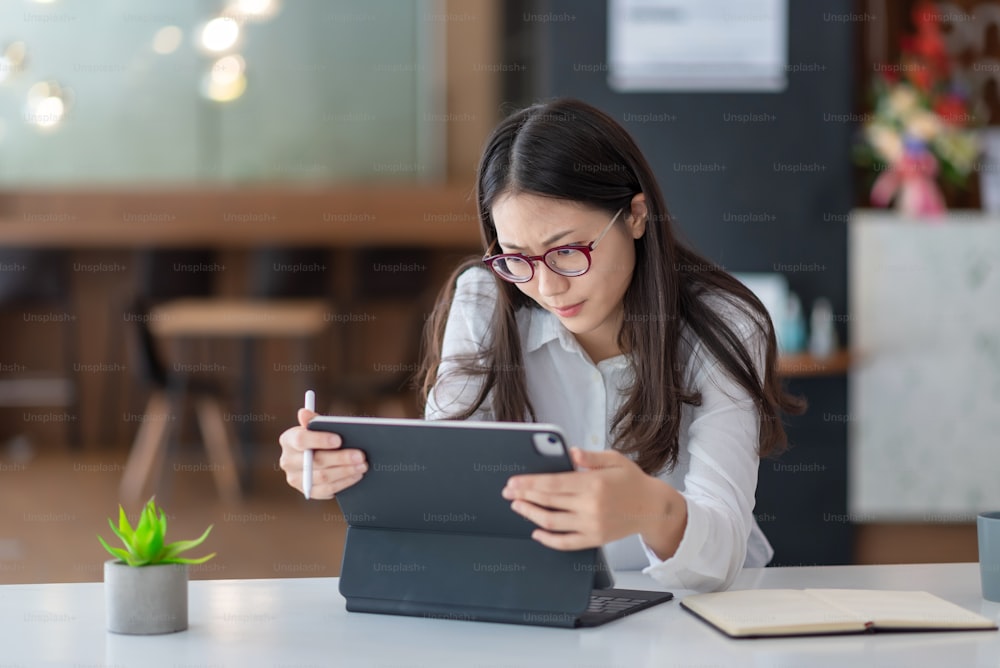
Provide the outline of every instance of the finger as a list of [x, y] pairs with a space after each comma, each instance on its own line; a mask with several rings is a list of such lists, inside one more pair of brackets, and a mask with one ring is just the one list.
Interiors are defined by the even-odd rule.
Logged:
[[[350, 485], [355, 478], [360, 479], [367, 469], [366, 465], [359, 466], [331, 467], [321, 470], [314, 469], [312, 480], [313, 491], [317, 494], [325, 491], [332, 495], [338, 490]], [[286, 472], [286, 479], [289, 485], [302, 491], [303, 473], [301, 468], [289, 468]], [[330, 498], [315, 495], [311, 493], [316, 498]]]
[[545, 546], [558, 550], [565, 551], [577, 550], [598, 547], [601, 543], [581, 533], [554, 533], [539, 529], [532, 533], [531, 538]]
[[[334, 448], [339, 447], [342, 443], [342, 439], [339, 434], [335, 434], [327, 432], [314, 432], [307, 430], [308, 434], [319, 434], [320, 441], [321, 445], [311, 445], [305, 446], [311, 449], [324, 448]], [[304, 408], [300, 408], [297, 415], [301, 427], [307, 427], [310, 420], [319, 414]]]
[[582, 477], [583, 473], [574, 471], [549, 474], [536, 474], [512, 476], [508, 481], [506, 486], [517, 493], [526, 490], [531, 490], [553, 494], [580, 494], [586, 482]]
[[287, 469], [283, 468], [285, 471], [287, 484], [300, 492], [303, 492], [302, 478], [302, 474], [301, 470]]
[[361, 476], [339, 482], [335, 484], [326, 484], [318, 486], [314, 486], [311, 491], [311, 498], [318, 500], [327, 500], [334, 499], [336, 495], [342, 492], [346, 489], [356, 484], [361, 480]]
[[368, 465], [364, 463], [341, 466], [326, 467], [313, 470], [313, 484], [321, 484], [335, 482], [338, 480], [357, 475], [364, 474], [368, 469]]
[[323, 450], [340, 448], [344, 442], [339, 434], [315, 431], [311, 431], [303, 427], [299, 426], [287, 429], [279, 438], [279, 442], [282, 447], [302, 451], [306, 449]]
[[592, 451], [586, 451], [576, 447], [570, 449], [571, 457], [575, 467], [585, 469], [607, 468], [621, 465], [623, 456], [620, 452], [613, 450], [609, 450], [596, 452]]
[[544, 508], [560, 510], [572, 510], [577, 504], [577, 494], [560, 494], [545, 492], [533, 489], [521, 489], [505, 490], [504, 497], [514, 501], [518, 501], [529, 502]]
[[525, 517], [542, 529], [549, 531], [574, 531], [578, 529], [580, 522], [576, 513], [563, 510], [549, 510], [525, 501], [514, 501], [511, 507], [515, 512]]
[[318, 415], [317, 413], [301, 407], [298, 411], [297, 416], [300, 426], [307, 427], [310, 420], [314, 417]]
[[[361, 463], [342, 466], [332, 466], [319, 469], [314, 467], [313, 474], [313, 487], [320, 485], [328, 484], [356, 477], [360, 479], [368, 469], [367, 463]], [[300, 491], [303, 491], [303, 468], [300, 463], [303, 456], [299, 455], [299, 464], [288, 462], [284, 456], [280, 461], [281, 469], [285, 471], [287, 484]], [[310, 496], [314, 496], [311, 490]]]
[[283, 448], [282, 453], [279, 458], [279, 467], [288, 474], [295, 472], [301, 473], [303, 466], [303, 452], [290, 448]]
[[343, 477], [327, 482], [322, 482], [313, 485], [311, 496], [318, 499], [329, 499], [346, 489], [356, 484], [363, 478], [363, 474], [359, 473], [349, 473]]
[[314, 470], [321, 470], [336, 467], [352, 467], [356, 465], [364, 465], [366, 460], [364, 452], [356, 449], [337, 449], [320, 451], [314, 453]]

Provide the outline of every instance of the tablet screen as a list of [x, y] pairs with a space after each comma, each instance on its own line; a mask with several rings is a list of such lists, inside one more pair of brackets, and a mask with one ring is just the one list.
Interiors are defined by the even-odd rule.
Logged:
[[405, 420], [380, 418], [351, 418], [324, 416], [310, 422], [309, 429], [339, 433], [346, 448], [355, 448], [365, 452], [369, 468], [361, 481], [336, 495], [346, 520], [350, 525], [400, 529], [453, 531], [507, 535], [529, 536], [536, 525], [510, 509], [510, 502], [500, 495], [509, 477], [519, 474], [565, 472], [573, 469], [565, 444], [566, 440], [558, 426], [543, 424]]

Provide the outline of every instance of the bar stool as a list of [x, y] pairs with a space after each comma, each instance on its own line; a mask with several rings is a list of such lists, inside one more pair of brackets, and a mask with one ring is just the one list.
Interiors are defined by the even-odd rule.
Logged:
[[[310, 265], [323, 270], [325, 249], [256, 249], [249, 254], [248, 299], [215, 297], [223, 279], [235, 269], [215, 249], [204, 249], [160, 249], [141, 251], [138, 257], [138, 295], [132, 303], [133, 339], [137, 342], [134, 368], [141, 370], [141, 379], [151, 390], [142, 422], [135, 436], [121, 485], [122, 495], [140, 501], [145, 488], [157, 485], [167, 453], [179, 444], [170, 436], [181, 432], [187, 400], [192, 401], [200, 436], [211, 460], [211, 469], [222, 497], [229, 502], [237, 502], [242, 494], [240, 478], [243, 458], [238, 443], [249, 443], [250, 424], [244, 421], [238, 435], [224, 412], [232, 402], [242, 411], [252, 404], [250, 389], [255, 383], [254, 344], [263, 337], [310, 337], [322, 326], [325, 302], [316, 301], [306, 306], [311, 323], [304, 325], [294, 312], [303, 308], [302, 302], [275, 298], [322, 295], [325, 288]], [[237, 362], [242, 382], [235, 390], [215, 373], [206, 376], [201, 365], [192, 364], [195, 343], [217, 352], [219, 342], [239, 345], [243, 358]], [[171, 347], [170, 366], [163, 353], [167, 344]], [[236, 285], [230, 276], [225, 283], [231, 288]]]
[[157, 353], [156, 341], [189, 338], [214, 339], [276, 338], [306, 338], [319, 336], [327, 324], [327, 301], [320, 299], [227, 299], [210, 297], [175, 299], [151, 308], [137, 307], [135, 318], [147, 374], [153, 385], [153, 390], [126, 464], [119, 493], [129, 503], [140, 502], [154, 478], [158, 478], [164, 462], [167, 439], [185, 396], [191, 396], [195, 402], [198, 421], [217, 487], [223, 500], [231, 505], [240, 501], [242, 495], [239, 474], [243, 461], [226, 417], [220, 388], [210, 383], [192, 381], [189, 375], [169, 371]]

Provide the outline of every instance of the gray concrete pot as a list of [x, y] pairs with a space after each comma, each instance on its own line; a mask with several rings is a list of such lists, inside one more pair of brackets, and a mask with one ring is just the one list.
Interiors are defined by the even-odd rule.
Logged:
[[109, 631], [122, 634], [161, 634], [185, 630], [188, 626], [188, 569], [186, 564], [166, 564], [138, 567], [132, 567], [118, 560], [107, 560], [104, 565], [104, 576], [107, 626]]

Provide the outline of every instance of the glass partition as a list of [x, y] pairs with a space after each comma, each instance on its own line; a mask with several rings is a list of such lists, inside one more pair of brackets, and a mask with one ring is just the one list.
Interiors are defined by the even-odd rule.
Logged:
[[435, 181], [444, 174], [443, 26], [437, 0], [236, 0], [214, 3], [203, 0], [51, 0], [47, 2], [9, 0], [0, 4], [0, 187], [91, 186], [287, 183], [317, 184], [368, 181]]

